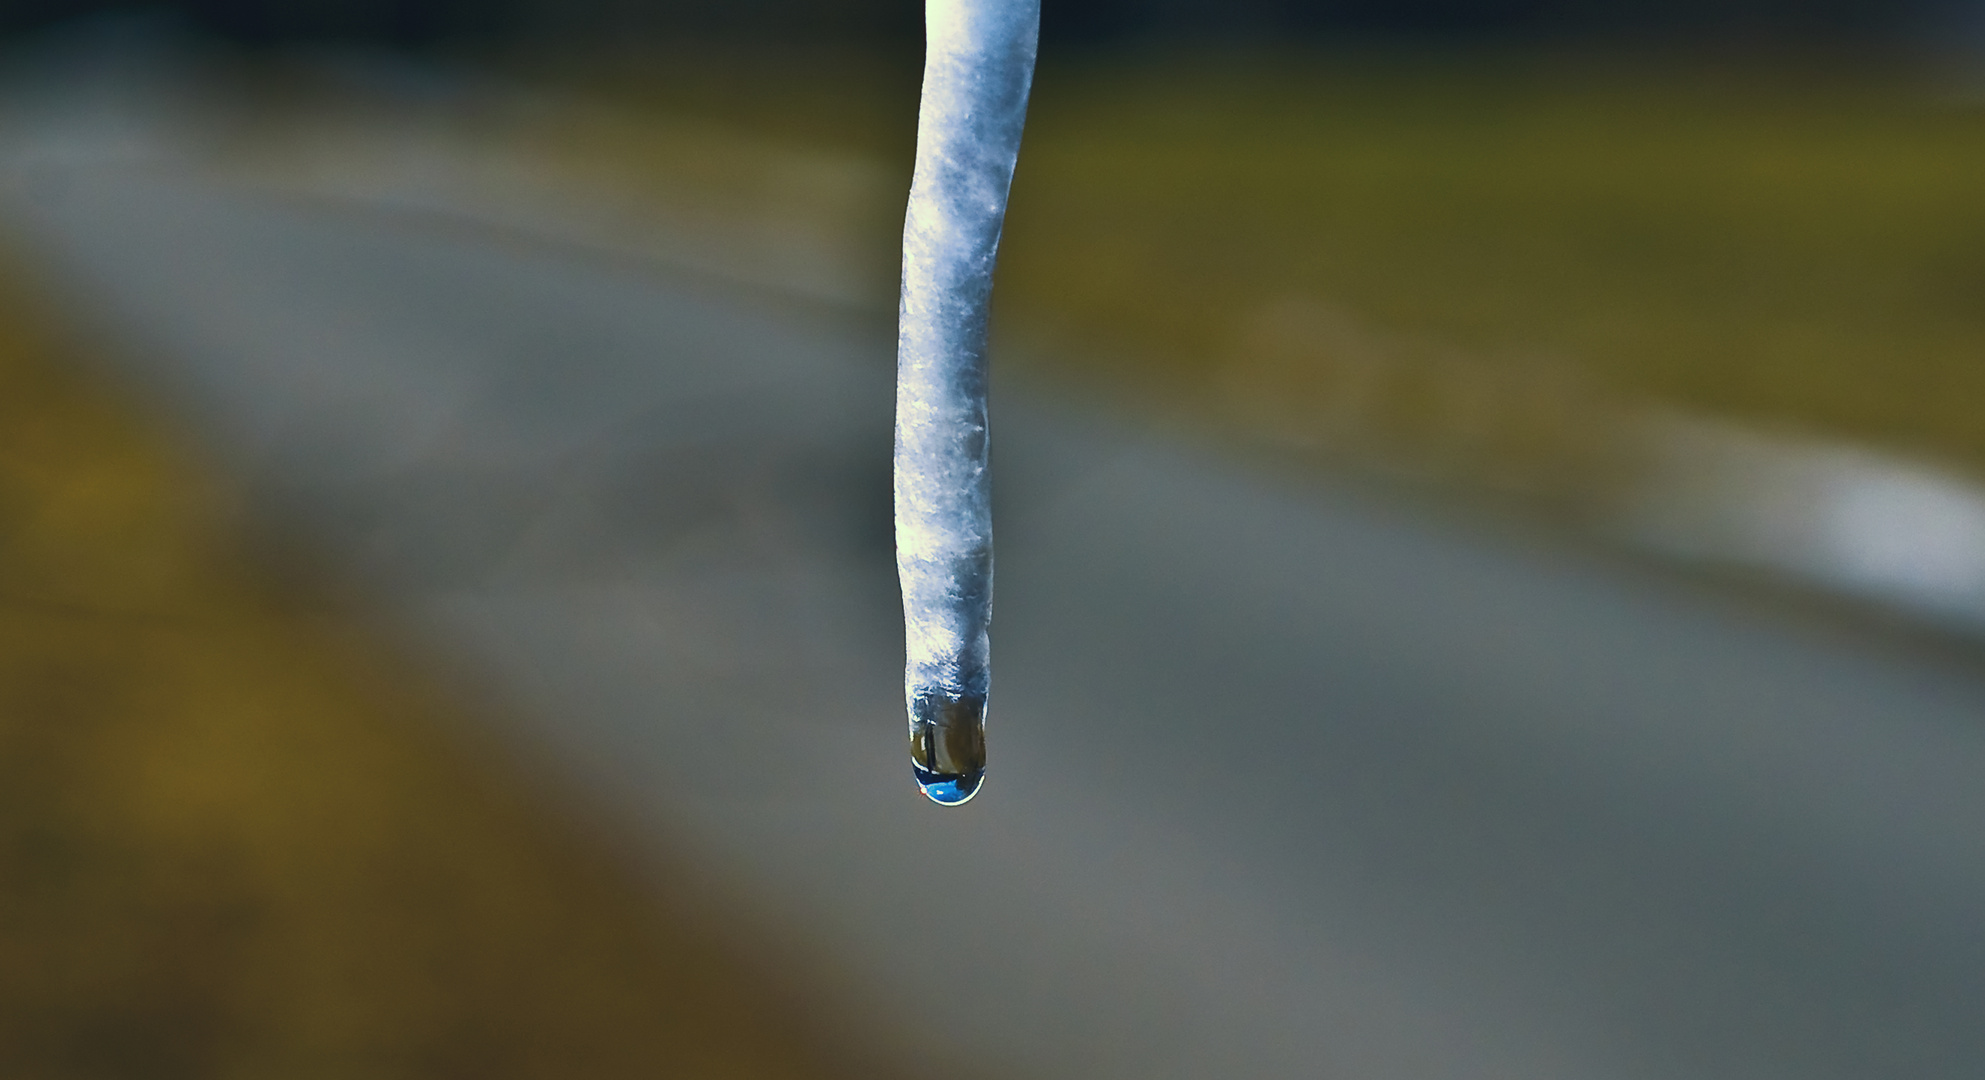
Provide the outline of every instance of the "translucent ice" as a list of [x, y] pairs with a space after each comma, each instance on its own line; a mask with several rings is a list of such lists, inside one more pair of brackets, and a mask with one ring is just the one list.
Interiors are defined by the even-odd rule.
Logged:
[[986, 330], [992, 275], [1034, 67], [1040, 0], [926, 0], [927, 44], [915, 171], [906, 219], [899, 327], [894, 494], [897, 559], [906, 623], [906, 693], [914, 774], [926, 794], [942, 804], [963, 803], [977, 791], [985, 769], [984, 719], [989, 683], [989, 637], [993, 576], [986, 394]]

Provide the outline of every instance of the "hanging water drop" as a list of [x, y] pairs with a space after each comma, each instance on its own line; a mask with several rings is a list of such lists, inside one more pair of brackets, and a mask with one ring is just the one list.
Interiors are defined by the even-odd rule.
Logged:
[[985, 770], [984, 697], [955, 697], [926, 693], [911, 702], [910, 748], [914, 775], [925, 795], [942, 805], [958, 805], [970, 800], [980, 787]]

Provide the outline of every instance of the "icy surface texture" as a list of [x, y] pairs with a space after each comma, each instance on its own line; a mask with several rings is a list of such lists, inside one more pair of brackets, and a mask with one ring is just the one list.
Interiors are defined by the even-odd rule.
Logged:
[[897, 557], [906, 621], [906, 688], [914, 771], [925, 792], [938, 802], [962, 803], [976, 791], [984, 770], [983, 720], [989, 681], [989, 638], [993, 575], [986, 394], [986, 332], [992, 275], [1035, 62], [1039, 0], [928, 0], [926, 57], [915, 172], [906, 218], [899, 335], [894, 494]]

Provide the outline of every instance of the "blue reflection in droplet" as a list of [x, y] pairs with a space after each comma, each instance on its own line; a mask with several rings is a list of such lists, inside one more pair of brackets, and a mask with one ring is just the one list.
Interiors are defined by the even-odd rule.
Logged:
[[979, 791], [983, 778], [983, 772], [967, 776], [937, 775], [913, 767], [913, 772], [921, 791], [934, 802], [947, 806], [956, 806], [968, 801]]

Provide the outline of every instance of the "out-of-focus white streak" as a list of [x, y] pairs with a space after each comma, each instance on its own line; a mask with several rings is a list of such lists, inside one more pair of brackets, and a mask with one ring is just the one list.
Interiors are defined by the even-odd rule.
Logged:
[[1648, 425], [1652, 470], [1630, 500], [1623, 520], [1630, 541], [1695, 560], [1753, 565], [1837, 593], [1857, 596], [1976, 632], [1985, 625], [1985, 491], [1968, 479], [1930, 465], [1847, 445], [1766, 434], [1695, 418], [1664, 414]]
[[[986, 332], [992, 275], [1034, 67], [1039, 15], [1039, 0], [928, 0], [927, 47], [915, 173], [906, 217], [899, 330], [894, 493], [897, 557], [906, 623], [906, 692], [913, 732], [953, 721], [979, 724], [989, 680], [989, 639], [993, 572], [986, 393]], [[964, 715], [942, 711], [959, 701], [972, 704]], [[919, 764], [940, 774], [950, 772], [931, 759]]]

